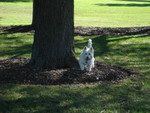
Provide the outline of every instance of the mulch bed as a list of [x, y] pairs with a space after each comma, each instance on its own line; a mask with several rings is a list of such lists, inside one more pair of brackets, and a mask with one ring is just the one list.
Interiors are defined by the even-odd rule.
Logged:
[[[60, 69], [56, 70], [44, 69], [37, 69], [33, 68], [28, 65], [30, 59], [21, 58], [19, 59], [14, 59], [0, 60], [0, 82], [9, 82], [13, 83], [30, 84], [66, 84], [87, 83], [91, 82], [108, 81], [119, 81], [124, 79], [130, 76], [138, 76], [139, 74], [130, 69], [125, 68], [106, 63], [101, 62], [97, 62], [95, 63], [95, 67], [92, 71], [92, 72], [81, 71], [78, 69]], [[75, 35], [87, 36], [98, 35], [128, 35], [145, 34], [150, 35], [150, 26], [145, 26], [147, 27], [138, 27], [118, 28], [110, 28], [90, 27], [75, 27], [74, 34]], [[24, 26], [14, 26], [0, 27], [0, 31], [6, 31], [5, 33], [1, 33], [1, 34], [10, 33], [22, 32], [23, 33], [25, 32], [34, 33], [34, 28], [30, 25], [26, 25]]]
[[[74, 30], [74, 34], [75, 36], [79, 35], [84, 36], [101, 35], [129, 35], [144, 34], [148, 34], [149, 36], [150, 32], [150, 26], [147, 26], [143, 27], [130, 27], [120, 28], [122, 27], [117, 28], [113, 28], [109, 27], [105, 28], [99, 27], [75, 27]], [[21, 25], [17, 26], [12, 26], [0, 27], [0, 31], [5, 31], [9, 33], [13, 33], [20, 32], [24, 33], [27, 32], [34, 33], [34, 29], [33, 26], [29, 25]]]
[[130, 76], [138, 76], [139, 74], [129, 69], [121, 67], [106, 63], [100, 62], [96, 62], [95, 67], [91, 72], [83, 71], [78, 70], [80, 69], [60, 69], [56, 70], [44, 69], [37, 69], [33, 68], [28, 65], [30, 59], [24, 58], [20, 58], [18, 59], [14, 59], [0, 60], [0, 81], [5, 83], [6, 82], [24, 84], [68, 84], [87, 83], [96, 82], [107, 81], [111, 81], [116, 82], [124, 79]]

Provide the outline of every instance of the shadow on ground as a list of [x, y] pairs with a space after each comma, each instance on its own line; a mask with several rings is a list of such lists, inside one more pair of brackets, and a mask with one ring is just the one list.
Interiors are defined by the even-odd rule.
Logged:
[[0, 2], [31, 2], [33, 0], [0, 0]]
[[[94, 5], [105, 6], [116, 6], [114, 7], [119, 6], [132, 7], [149, 7], [150, 6], [149, 1], [150, 3], [150, 0], [116, 0], [119, 1], [123, 1], [132, 2], [136, 2], [134, 3], [112, 3], [102, 4], [98, 3], [100, 4], [96, 4]], [[139, 5], [140, 2], [144, 2], [140, 4]], [[138, 4], [138, 2], [139, 2], [139, 3]]]
[[[83, 48], [83, 47], [87, 45], [87, 40], [90, 38], [92, 38], [93, 42], [94, 51], [96, 59], [99, 61], [107, 62], [112, 64], [116, 64], [120, 66], [131, 67], [135, 67], [139, 70], [143, 70], [144, 71], [143, 73], [147, 75], [150, 74], [150, 64], [149, 66], [150, 61], [150, 57], [149, 49], [150, 51], [149, 43], [148, 38], [149, 40], [149, 35], [145, 34], [141, 35], [137, 35], [117, 36], [106, 35], [98, 36], [80, 36], [79, 38], [75, 39], [75, 49], [80, 51], [77, 51], [76, 54], [78, 56]], [[0, 57], [3, 58], [7, 57], [10, 58], [18, 58], [24, 56], [29, 56], [31, 55], [32, 45], [32, 41], [27, 41], [27, 43], [23, 42], [25, 41], [32, 38], [31, 34], [27, 35], [21, 34], [16, 33], [18, 34], [3, 34], [1, 38], [1, 42]], [[130, 42], [127, 40], [131, 40], [132, 39], [138, 41], [139, 38], [141, 41], [142, 42], [139, 41], [138, 43]], [[125, 44], [119, 44], [120, 42], [122, 43], [128, 41], [127, 42], [129, 43]], [[143, 44], [142, 37], [143, 39], [143, 40], [147, 40], [148, 42], [145, 41]], [[6, 49], [1, 49], [4, 48]]]
[[[94, 113], [100, 111], [111, 111], [115, 110], [114, 112], [118, 111], [119, 112], [149, 112], [149, 97], [150, 99], [149, 91], [144, 84], [143, 81], [148, 83], [150, 79], [146, 76], [144, 76], [139, 79], [133, 83], [124, 84], [112, 87], [109, 83], [102, 84], [102, 85], [91, 88], [87, 87], [83, 88], [70, 88], [73, 86], [69, 85], [69, 88], [58, 88], [45, 86], [37, 85], [39, 86], [24, 86], [21, 88], [17, 88], [18, 85], [0, 84], [0, 89], [1, 95], [5, 97], [0, 98], [0, 112], [35, 112], [39, 113], [43, 112], [60, 113], [66, 113], [66, 111], [74, 111], [80, 113], [88, 112], [89, 111]], [[93, 41], [93, 45], [95, 49], [95, 57], [104, 57], [108, 56], [110, 58], [119, 56], [124, 57], [128, 56], [131, 60], [128, 62], [123, 61], [119, 58], [116, 58], [113, 62], [122, 66], [129, 66], [131, 67], [136, 66], [140, 69], [144, 70], [145, 75], [150, 75], [150, 66], [149, 64], [150, 60], [149, 56], [150, 56], [149, 50], [150, 50], [149, 46], [149, 42], [142, 43], [142, 42], [135, 43], [119, 44], [119, 40], [125, 42], [129, 39], [138, 38], [136, 39], [143, 38], [145, 39], [150, 37], [146, 35], [134, 36], [109, 36], [105, 35], [103, 36], [81, 37], [80, 36], [81, 40], [75, 40], [75, 48], [81, 49], [87, 45], [87, 40], [91, 37]], [[13, 55], [15, 53], [17, 57], [20, 56], [19, 52], [23, 51], [23, 54], [28, 53], [30, 50], [31, 44], [22, 44], [19, 48], [14, 48]], [[12, 52], [12, 50], [8, 50], [7, 53], [3, 53], [3, 56]], [[18, 37], [14, 37], [12, 38], [7, 38], [4, 40], [12, 40]], [[15, 51], [18, 51], [17, 55]], [[45, 80], [48, 78], [45, 76]], [[13, 95], [15, 98], [12, 99]], [[59, 72], [56, 73], [60, 75]], [[106, 60], [110, 61], [111, 59]], [[27, 78], [28, 74], [25, 77]], [[5, 49], [7, 50], [7, 46]], [[15, 90], [15, 92], [11, 92]], [[17, 96], [14, 95], [18, 95], [18, 99]], [[20, 50], [17, 49], [20, 48]], [[23, 73], [25, 72], [20, 72]], [[32, 80], [32, 75], [31, 78]], [[39, 76], [42, 77], [44, 76]]]
[[[95, 57], [99, 59], [99, 61], [103, 60], [104, 62], [115, 63], [115, 64], [127, 67], [134, 67], [140, 70], [140, 69], [145, 71], [143, 72], [148, 75], [149, 73], [150, 75], [150, 70], [147, 68], [150, 68], [150, 55], [149, 51], [150, 49], [149, 44], [149, 35], [143, 35], [119, 36], [110, 36], [104, 35], [104, 36], [86, 37], [80, 37], [84, 39], [82, 40], [75, 40], [75, 47], [78, 49], [76, 50], [83, 49], [83, 47], [87, 45], [87, 40], [92, 37], [95, 56]], [[136, 43], [133, 41], [133, 42], [134, 43], [130, 42], [128, 40], [133, 40], [137, 41], [139, 42]], [[148, 42], [143, 43], [142, 41], [141, 38], [143, 38], [143, 42], [145, 40], [147, 40]], [[77, 50], [76, 54], [79, 55], [81, 54]], [[127, 45], [123, 42], [125, 42], [127, 41]], [[139, 41], [137, 40], [140, 39], [141, 41], [141, 42]], [[119, 44], [119, 43], [123, 43], [125, 44]]]
[[[107, 111], [111, 110], [109, 111], [128, 112], [126, 111], [135, 112], [148, 112], [149, 110], [149, 92], [148, 90], [142, 91], [143, 90], [143, 86], [131, 86], [134, 84], [123, 85], [115, 87], [113, 87], [109, 84], [105, 83], [107, 84], [102, 85], [92, 88], [84, 87], [86, 88], [77, 88], [79, 89], [73, 88], [58, 88], [54, 89], [53, 87], [41, 86], [36, 87], [30, 86], [20, 88], [14, 92], [19, 95], [25, 95], [16, 99], [10, 99], [0, 98], [0, 104], [1, 102], [0, 111], [3, 112], [14, 112], [12, 111], [19, 112], [21, 111], [26, 112], [31, 112], [36, 111], [36, 113], [46, 112], [57, 113], [66, 113], [66, 111], [76, 111], [76, 113], [84, 113], [87, 111], [89, 111], [93, 113], [102, 111], [106, 110]], [[0, 88], [2, 88], [2, 91], [8, 89], [6, 90], [8, 91], [3, 93], [6, 94], [10, 91], [13, 90], [19, 86], [15, 85], [12, 85], [14, 86], [8, 85], [0, 85]]]
[[10, 57], [12, 58], [17, 58], [23, 56], [27, 54], [31, 54], [31, 50], [32, 46], [31, 44], [27, 44], [17, 47], [10, 47], [6, 48], [9, 50], [4, 50], [0, 52], [0, 57], [12, 56]]
[[0, 57], [3, 58], [18, 58], [24, 56], [29, 55], [31, 54], [32, 46], [32, 39], [33, 35], [31, 34], [26, 34], [26, 35], [19, 33], [21, 34], [13, 34], [7, 33], [9, 34], [5, 33], [7, 34], [1, 34], [0, 39], [1, 43], [0, 41]]
[[[94, 51], [96, 57], [101, 56], [104, 54], [108, 54], [106, 53], [111, 52], [115, 55], [116, 54], [118, 54], [117, 51], [124, 52], [122, 51], [121, 50], [121, 49], [127, 52], [128, 52], [128, 54], [132, 53], [132, 55], [134, 55], [138, 57], [148, 56], [149, 54], [149, 52], [148, 52], [150, 49], [148, 45], [149, 45], [149, 43], [145, 44], [141, 43], [142, 44], [128, 44], [126, 48], [122, 45], [120, 48], [120, 50], [117, 50], [113, 49], [116, 44], [117, 46], [117, 42], [121, 41], [125, 41], [129, 39], [136, 38], [136, 39], [141, 38], [149, 38], [148, 35], [132, 36], [134, 35], [123, 37], [125, 36], [112, 36], [104, 35], [102, 36], [96, 36], [92, 38]], [[82, 41], [78, 40], [75, 40], [75, 47], [79, 49], [83, 49], [86, 45], [87, 47], [87, 40], [91, 37], [86, 37], [82, 36], [83, 40]], [[112, 42], [113, 42], [112, 44], [108, 44]], [[81, 53], [77, 53], [78, 55]]]
[[96, 4], [94, 5], [103, 6], [113, 6], [111, 7], [115, 6], [115, 7], [117, 6], [122, 7], [120, 6], [124, 7], [122, 6], [129, 7], [150, 7], [150, 4], [135, 4], [137, 3], [124, 4], [116, 3], [118, 4], [111, 3], [107, 3], [109, 4]]
[[116, 0], [118, 1], [122, 1], [135, 2], [150, 2], [150, 0]]

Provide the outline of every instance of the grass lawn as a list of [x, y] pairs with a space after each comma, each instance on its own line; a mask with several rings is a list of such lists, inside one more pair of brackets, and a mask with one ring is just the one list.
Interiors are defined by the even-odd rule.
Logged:
[[[85, 26], [112, 27], [122, 27], [141, 26], [149, 26], [150, 24], [150, 0], [75, 0], [75, 26]], [[31, 0], [1, 0], [0, 3], [0, 26], [15, 25], [27, 24], [31, 24], [32, 18], [32, 4]]]
[[12, 2], [0, 2], [0, 26], [18, 25], [26, 25], [31, 24], [32, 16], [31, 17], [32, 13], [32, 3], [26, 3], [22, 2], [24, 3], [20, 2], [22, 3], [18, 2], [20, 3], [16, 2], [18, 3], [14, 2], [16, 3]]
[[[95, 50], [95, 54], [96, 60], [106, 62], [123, 66], [130, 68], [134, 68], [138, 71], [143, 74], [143, 76], [125, 80], [120, 83], [113, 84], [107, 83], [101, 84], [89, 84], [67, 85], [52, 85], [48, 86], [40, 85], [28, 85], [12, 84], [8, 84], [0, 83], [0, 112], [23, 113], [31, 113], [35, 112], [42, 113], [48, 112], [53, 113], [98, 113], [102, 112], [106, 113], [110, 112], [111, 113], [122, 113], [126, 112], [137, 113], [137, 112], [144, 113], [148, 112], [150, 108], [150, 94], [149, 96], [150, 88], [150, 52], [149, 54], [150, 46], [150, 36], [146, 35], [133, 35], [129, 36], [75, 36], [75, 49], [77, 57], [78, 57], [84, 45], [86, 45], [89, 38], [92, 38]], [[0, 59], [15, 57], [30, 57], [31, 53], [31, 49], [33, 40], [33, 34], [27, 33], [15, 33], [13, 34], [6, 34], [0, 35]]]
[[149, 90], [146, 86], [141, 84], [141, 80], [139, 83], [133, 82], [124, 83], [120, 84], [109, 84], [107, 83], [99, 86], [85, 85], [80, 84], [78, 85], [67, 85], [51, 86], [31, 85], [3, 84], [0, 85], [0, 93], [1, 91], [0, 100], [0, 111], [3, 113], [7, 112], [8, 113], [35, 113], [33, 112], [40, 113], [102, 113], [124, 113], [128, 112], [135, 113], [148, 113], [150, 108], [149, 105], [149, 100], [150, 96], [149, 94]]
[[[75, 46], [76, 56], [78, 57], [84, 46], [86, 45], [89, 38], [92, 38], [95, 51], [96, 60], [110, 63], [130, 68], [133, 68], [143, 74], [143, 76], [141, 76], [125, 80], [120, 83], [115, 83], [113, 84], [108, 82], [101, 84], [89, 84], [67, 85], [29, 85], [5, 83], [0, 83], [0, 113], [34, 113], [32, 112], [41, 113], [148, 113], [150, 110], [150, 42], [150, 35], [132, 35], [128, 36], [75, 36]], [[150, 0], [75, 0], [75, 26], [120, 27], [143, 26], [150, 26]], [[32, 16], [32, 4], [31, 0], [0, 0], [0, 26], [17, 25], [26, 24], [31, 24]], [[16, 33], [12, 34], [0, 34], [0, 59], [12, 58], [29, 57], [31, 56], [31, 51], [33, 40], [33, 34], [29, 33]]]

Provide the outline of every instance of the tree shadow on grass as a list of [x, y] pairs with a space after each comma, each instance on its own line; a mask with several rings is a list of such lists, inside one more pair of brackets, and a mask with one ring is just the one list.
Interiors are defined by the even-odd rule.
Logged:
[[0, 0], [0, 2], [31, 2], [33, 0]]
[[[137, 38], [147, 38], [148, 35], [135, 36], [131, 35], [133, 36], [125, 36], [127, 37], [122, 36], [122, 38], [119, 34], [119, 36], [103, 35], [104, 36], [96, 36], [93, 38], [92, 39], [93, 44], [91, 45], [93, 45], [95, 57], [100, 56], [101, 56], [108, 53], [108, 52], [112, 52], [112, 51], [111, 47], [115, 45], [114, 44], [110, 45], [109, 43], [111, 42], [115, 42], [118, 43], [116, 42], [121, 41], [125, 40], [123, 41], [130, 39], [135, 38], [139, 39]], [[75, 47], [79, 49], [83, 49], [86, 45], [87, 47], [88, 42], [88, 38], [87, 40], [88, 36], [87, 38], [86, 35], [84, 39], [84, 35], [82, 38], [83, 38], [83, 41], [77, 40], [75, 40]], [[144, 49], [140, 48], [143, 50], [148, 51], [145, 47]], [[136, 48], [133, 48], [133, 53], [135, 49]], [[81, 53], [75, 53], [78, 55]], [[115, 39], [113, 38], [111, 37], [115, 37]], [[115, 50], [114, 53], [115, 55]], [[132, 53], [132, 50], [131, 51]]]
[[[118, 35], [120, 36], [102, 35], [104, 36], [96, 36], [93, 38], [92, 39], [94, 51], [95, 57], [100, 56], [109, 52], [114, 52], [112, 53], [116, 54], [115, 51], [117, 50], [113, 50], [112, 47], [113, 46], [116, 44], [117, 46], [117, 42], [125, 40], [123, 41], [125, 41], [129, 39], [136, 38], [136, 39], [141, 38], [149, 38], [146, 36], [150, 36], [148, 35], [141, 35], [129, 36], [129, 35], [125, 37], [126, 36], [122, 36]], [[144, 53], [145, 50], [146, 52], [149, 51], [150, 48], [146, 48], [149, 47], [148, 44], [128, 44], [127, 47], [128, 45], [127, 50], [128, 48], [128, 53], [132, 53], [133, 52], [135, 54], [137, 54], [138, 50], [142, 51], [138, 53], [140, 53], [139, 56], [140, 57], [145, 56], [141, 54]], [[83, 41], [77, 40], [75, 40], [75, 47], [79, 49], [83, 49], [86, 45], [87, 47], [88, 40], [86, 36], [85, 35], [85, 39], [83, 35], [82, 39], [83, 37]], [[123, 47], [123, 46], [119, 48], [121, 49], [126, 49]], [[113, 42], [115, 43], [113, 44], [111, 44], [111, 45], [108, 43]], [[78, 55], [81, 53], [77, 53]], [[115, 38], [115, 39], [113, 38], [114, 36]]]
[[133, 3], [123, 3], [125, 4], [121, 3], [123, 4], [119, 3], [115, 3], [101, 4], [96, 4], [94, 5], [105, 6], [116, 6], [114, 7], [119, 6], [132, 7], [149, 7], [150, 6], [149, 1], [150, 3], [150, 0], [116, 0], [118, 1], [122, 1], [135, 2], [146, 2], [141, 4]]
[[116, 0], [118, 1], [122, 1], [135, 2], [150, 2], [150, 0]]
[[[150, 68], [149, 62], [150, 64], [150, 57], [149, 59], [150, 54], [149, 52], [150, 48], [149, 46], [149, 42], [145, 43], [142, 42], [134, 43], [133, 44], [128, 42], [129, 39], [131, 39], [135, 38], [135, 42], [137, 39], [137, 42], [139, 38], [143, 38], [143, 40], [148, 40], [149, 36], [150, 35], [144, 35], [120, 36], [109, 36], [105, 35], [107, 36], [94, 36], [96, 37], [92, 38], [94, 51], [95, 57], [97, 57], [104, 60], [104, 61], [117, 64], [118, 65], [128, 67], [135, 67], [144, 71], [143, 73], [147, 75], [150, 74], [150, 70], [146, 69], [146, 67]], [[83, 49], [83, 47], [87, 45], [87, 43], [88, 39], [86, 38], [91, 38], [92, 37], [85, 37], [85, 39], [83, 41], [77, 40], [75, 42], [75, 47], [78, 49]], [[129, 43], [119, 44], [121, 40], [121, 42], [126, 41]], [[75, 53], [78, 55], [80, 55], [80, 52]], [[112, 58], [110, 57], [111, 55], [112, 57]], [[104, 58], [107, 57], [106, 59]], [[83, 36], [82, 38], [84, 38]], [[110, 59], [107, 59], [108, 58]], [[124, 58], [126, 59], [123, 59]], [[113, 59], [115, 60], [112, 60]]]
[[[89, 111], [94, 113], [97, 112], [108, 110], [116, 112], [116, 111], [121, 112], [149, 112], [150, 107], [149, 106], [150, 102], [149, 101], [150, 96], [149, 91], [143, 84], [137, 82], [133, 84], [131, 83], [126, 85], [121, 85], [114, 87], [111, 86], [111, 84], [107, 84], [102, 85], [92, 88], [62, 88], [56, 89], [52, 87], [50, 88], [46, 86], [40, 86], [34, 87], [30, 86], [20, 89], [19, 87], [15, 94], [22, 95], [18, 98], [12, 99], [7, 98], [7, 96], [4, 98], [0, 98], [0, 112], [35, 112], [39, 113], [43, 112], [44, 113], [48, 112], [53, 113], [64, 113], [73, 111], [80, 113], [85, 113]], [[149, 43], [141, 45], [143, 43], [121, 45], [117, 47], [117, 50], [111, 46], [117, 45], [119, 41], [123, 40], [125, 41], [130, 38], [136, 38], [131, 36], [127, 37], [116, 37], [115, 39], [110, 36], [96, 36], [92, 38], [96, 56], [101, 56], [107, 53], [111, 52], [112, 56], [124, 54], [122, 55], [128, 55], [132, 58], [130, 63], [134, 65], [136, 61], [139, 68], [147, 69], [144, 74], [150, 74], [149, 65], [146, 67], [140, 67], [140, 64], [144, 64], [150, 62], [149, 53]], [[75, 43], [77, 48], [82, 48], [87, 44], [86, 39], [82, 42], [76, 39]], [[1, 90], [8, 90], [1, 93], [2, 95], [8, 93], [8, 91], [12, 91], [15, 85], [11, 86], [6, 87], [0, 87]], [[129, 65], [129, 62], [124, 63], [120, 61], [121, 65]], [[141, 61], [137, 61], [133, 58], [141, 58]], [[116, 42], [111, 45], [109, 43], [111, 42]], [[143, 79], [145, 82], [144, 76]], [[118, 61], [121, 59], [117, 59]]]
[[[107, 45], [108, 42], [107, 37], [109, 36], [106, 35], [102, 35], [104, 36], [96, 36], [93, 38], [92, 39], [93, 45], [92, 43], [94, 50], [94, 55], [97, 56], [101, 55], [108, 52], [109, 50], [108, 43]], [[83, 49], [86, 45], [87, 47], [88, 42], [86, 41], [89, 39], [84, 39], [84, 42], [80, 42], [80, 40], [75, 40], [75, 47], [81, 49]], [[76, 53], [78, 55], [81, 53]]]
[[107, 53], [108, 52], [109, 52], [108, 40], [107, 39], [108, 36], [104, 35], [104, 36], [97, 37], [93, 39], [93, 48], [96, 48], [93, 50], [95, 50], [94, 54], [96, 55], [94, 56], [100, 56]]
[[2, 34], [1, 39], [2, 42], [0, 43], [1, 45], [0, 53], [0, 57], [5, 58], [5, 57], [12, 58], [16, 58], [29, 54], [27, 55], [31, 54], [32, 47], [32, 43], [28, 42], [25, 43], [24, 41], [30, 37], [26, 36], [28, 37], [25, 37], [21, 34], [16, 36], [15, 34], [11, 36], [10, 34]]
[[116, 3], [118, 4], [114, 3], [110, 3], [106, 4], [94, 4], [100, 6], [104, 6], [117, 7], [115, 6], [120, 7], [150, 7], [150, 4], [135, 4], [137, 3], [124, 4]]
[[[111, 84], [106, 84], [91, 88], [77, 88], [79, 89], [73, 88], [60, 88], [56, 87], [56, 89], [51, 87], [52, 88], [50, 88], [46, 86], [39, 86], [33, 87], [31, 86], [19, 89], [15, 93], [23, 95], [25, 95], [21, 97], [16, 99], [9, 99], [1, 98], [0, 101], [1, 104], [0, 109], [1, 112], [30, 112], [43, 113], [49, 112], [52, 113], [64, 113], [73, 111], [79, 113], [87, 113], [87, 111], [94, 113], [106, 110], [107, 111], [111, 110], [109, 111], [128, 112], [126, 111], [135, 112], [140, 112], [140, 111], [144, 112], [148, 112], [149, 110], [149, 91], [147, 90], [142, 91], [143, 86], [137, 86], [132, 86], [132, 84], [127, 85], [123, 85], [116, 87], [112, 87]], [[7, 89], [8, 91], [13, 90], [13, 88], [12, 87]]]
[[8, 57], [13, 58], [17, 58], [22, 56], [26, 54], [31, 54], [32, 46], [31, 44], [27, 44], [23, 45], [19, 47], [10, 47], [6, 48], [9, 50], [4, 50], [0, 52], [0, 57], [10, 56]]
[[[136, 36], [131, 35], [130, 37], [129, 35], [126, 37], [119, 38], [115, 39], [117, 38], [113, 39], [110, 38], [108, 42], [117, 41], [125, 40], [133, 38], [139, 39], [137, 38], [148, 38], [146, 37], [150, 35], [144, 35], [138, 36], [134, 35]], [[120, 36], [116, 36], [116, 37], [120, 37], [121, 35]], [[123, 35], [122, 34], [122, 36], [123, 36]]]

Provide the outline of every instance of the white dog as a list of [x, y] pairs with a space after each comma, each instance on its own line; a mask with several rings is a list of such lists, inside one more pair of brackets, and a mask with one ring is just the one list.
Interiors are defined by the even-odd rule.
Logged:
[[95, 62], [94, 54], [94, 50], [92, 46], [92, 41], [90, 38], [88, 41], [88, 46], [85, 46], [81, 54], [80, 55], [79, 63], [81, 71], [82, 70], [84, 70], [86, 68], [87, 71], [91, 71], [92, 68], [94, 68], [94, 60]]

